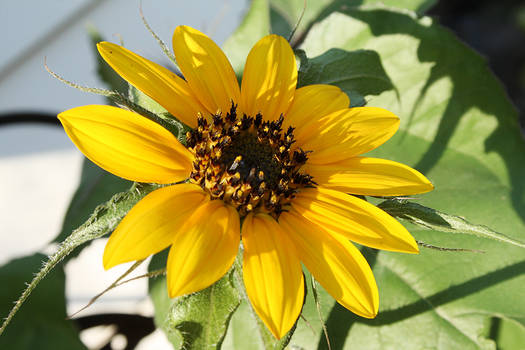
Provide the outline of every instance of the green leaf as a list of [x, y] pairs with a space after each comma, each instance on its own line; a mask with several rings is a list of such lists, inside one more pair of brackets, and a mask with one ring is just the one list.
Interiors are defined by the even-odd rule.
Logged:
[[478, 237], [490, 239], [514, 245], [520, 247], [525, 248], [525, 243], [516, 240], [482, 225], [476, 225], [469, 222], [461, 217], [440, 212], [434, 209], [426, 207], [416, 203], [395, 199], [389, 199], [379, 204], [378, 207], [395, 217], [407, 220], [412, 223], [423, 227], [437, 231], [464, 234], [470, 234]]
[[103, 236], [113, 231], [120, 221], [137, 202], [150, 192], [158, 187], [157, 185], [143, 184], [134, 184], [130, 190], [116, 194], [107, 202], [96, 207], [94, 211], [86, 222], [76, 229], [61, 242], [56, 252], [48, 257], [30, 282], [20, 296], [4, 321], [0, 329], [0, 336], [3, 332], [19, 309], [39, 283], [68, 255], [76, 248], [84, 243]]
[[[168, 338], [177, 349], [220, 349], [224, 339], [231, 317], [239, 305], [241, 299], [233, 279], [234, 270], [232, 270], [214, 284], [204, 290], [188, 295], [170, 300], [167, 294], [166, 278], [162, 277], [150, 280], [150, 294], [155, 307], [155, 323], [167, 334]], [[150, 270], [165, 267], [167, 251], [155, 256], [150, 265]]]
[[131, 85], [129, 87], [128, 93], [130, 101], [138, 105], [152, 113], [158, 115], [162, 115], [168, 113], [168, 111], [158, 103], [138, 89]]
[[166, 325], [168, 328], [167, 332], [176, 330], [180, 333], [183, 339], [181, 348], [186, 349], [220, 349], [223, 340], [227, 330], [231, 316], [238, 306], [240, 298], [232, 280], [232, 273], [230, 272], [217, 282], [202, 291], [186, 296], [178, 298], [172, 305]]
[[[296, 26], [303, 13], [303, 16], [297, 28], [295, 38], [301, 37], [311, 24], [316, 21], [317, 17], [321, 14], [323, 10], [334, 2], [334, 0], [309, 0], [305, 2], [304, 0], [270, 0], [272, 11], [272, 29], [276, 33], [288, 38], [292, 31]], [[287, 28], [282, 22], [287, 21]], [[350, 3], [346, 0], [346, 4]]]
[[[186, 136], [186, 132], [190, 130], [188, 126], [184, 124], [168, 112], [165, 108], [141, 91], [130, 85], [129, 88], [129, 99], [134, 105], [138, 106], [145, 111], [147, 115], [151, 115], [155, 116], [154, 122], [155, 121], [174, 134], [181, 143], [185, 144]], [[136, 112], [143, 114], [140, 110]]]
[[[72, 321], [66, 319], [65, 290], [65, 274], [61, 267], [51, 273], [35, 292], [32, 297], [21, 309], [17, 317], [7, 331], [0, 336], [0, 348], [12, 350], [38, 349], [43, 350], [60, 350], [87, 349], [79, 339], [78, 332]], [[25, 287], [25, 283], [40, 266], [45, 257], [42, 253], [13, 260], [0, 268], [0, 276], [3, 286], [0, 290], [0, 314], [6, 315], [19, 294]]]
[[270, 34], [270, 21], [268, 0], [252, 0], [250, 7], [241, 24], [236, 30], [226, 41], [223, 45], [223, 49], [230, 61], [237, 75], [241, 77], [246, 58], [249, 52], [255, 43], [264, 36]]
[[509, 320], [503, 319], [495, 319], [498, 326], [496, 330], [497, 331], [496, 338], [499, 350], [511, 350], [520, 349], [525, 343], [525, 327], [524, 327], [518, 323]]
[[362, 106], [367, 103], [363, 96], [378, 95], [385, 91], [390, 90], [394, 88], [390, 79], [383, 68], [378, 54], [374, 51], [369, 50], [347, 51], [339, 49], [330, 49], [321, 55], [312, 59], [308, 59], [300, 53], [301, 61], [298, 78], [298, 88], [312, 83], [338, 85], [350, 98], [351, 106]]
[[[423, 172], [435, 184], [435, 190], [419, 197], [420, 204], [444, 212], [458, 214], [472, 222], [489, 227], [516, 240], [523, 241], [525, 229], [525, 146], [517, 122], [517, 114], [501, 86], [487, 67], [486, 61], [429, 18], [419, 18], [414, 14], [371, 7], [351, 9], [333, 14], [312, 28], [301, 47], [309, 57], [319, 56], [331, 48], [346, 50], [364, 49], [376, 51], [396, 90], [385, 91], [369, 100], [369, 105], [387, 108], [401, 117], [400, 132], [370, 155], [408, 164]], [[525, 303], [519, 302], [525, 293], [525, 256], [523, 249], [508, 244], [467, 235], [443, 234], [404, 222], [416, 239], [439, 246], [460, 247], [486, 251], [485, 254], [443, 252], [424, 249], [417, 255], [365, 250], [377, 280], [380, 292], [380, 312], [374, 321], [359, 318], [332, 301], [329, 306], [325, 292], [320, 293], [323, 308], [332, 308], [324, 315], [333, 349], [495, 349], [494, 343], [482, 335], [486, 322], [492, 317], [501, 317], [525, 325]], [[313, 333], [305, 324], [300, 322], [290, 344], [308, 349], [323, 349], [326, 345], [319, 326]], [[315, 309], [307, 302], [304, 313], [315, 315]]]
[[272, 32], [283, 36], [287, 38], [295, 27], [304, 11], [304, 14], [298, 26], [294, 42], [301, 42], [304, 36], [312, 25], [323, 20], [333, 12], [346, 10], [352, 7], [356, 7], [362, 5], [368, 5], [381, 4], [393, 8], [411, 10], [419, 14], [423, 14], [436, 4], [438, 0], [306, 0], [270, 0], [271, 10], [271, 18]]
[[426, 12], [436, 4], [437, 4], [438, 0], [365, 0], [362, 4], [383, 4], [386, 6], [401, 9], [405, 9], [414, 11], [418, 14], [422, 14]]

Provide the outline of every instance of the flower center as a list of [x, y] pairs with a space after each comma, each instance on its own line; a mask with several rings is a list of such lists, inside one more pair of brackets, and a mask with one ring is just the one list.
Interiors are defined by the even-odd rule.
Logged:
[[299, 188], [315, 185], [310, 175], [298, 172], [307, 160], [307, 153], [300, 149], [292, 151], [291, 147], [294, 142], [293, 128], [289, 127], [285, 133], [282, 129], [283, 116], [276, 121], [263, 121], [262, 115], [258, 113], [255, 117], [244, 115], [240, 118], [237, 114], [236, 105], [232, 105], [230, 111], [224, 116], [220, 113], [213, 116], [211, 123], [199, 115], [197, 128], [187, 133], [187, 147], [195, 156], [190, 181], [199, 185], [210, 194], [212, 199], [220, 199], [236, 207], [242, 217], [255, 210], [267, 212], [277, 218], [285, 205], [289, 203]]

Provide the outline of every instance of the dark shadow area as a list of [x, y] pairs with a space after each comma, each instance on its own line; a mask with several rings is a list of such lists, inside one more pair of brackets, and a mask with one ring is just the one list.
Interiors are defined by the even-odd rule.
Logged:
[[490, 68], [505, 86], [510, 97], [520, 112], [521, 127], [525, 127], [525, 44], [525, 3], [521, 0], [509, 0], [496, 2], [488, 0], [468, 0], [464, 1], [440, 0], [427, 14], [436, 17], [440, 24], [453, 30], [455, 34], [469, 45], [486, 57]]
[[116, 326], [116, 330], [114, 336], [99, 350], [112, 350], [111, 340], [118, 334], [123, 335], [126, 339], [126, 345], [124, 350], [133, 350], [143, 338], [153, 332], [156, 328], [153, 321], [153, 318], [132, 314], [97, 314], [78, 318], [73, 320], [79, 329], [83, 330], [99, 326], [105, 326], [112, 325]]
[[179, 323], [176, 327], [181, 333], [183, 341], [182, 346], [181, 344], [181, 349], [190, 349], [194, 348], [194, 344], [195, 340], [199, 338], [203, 331], [203, 327], [200, 323], [192, 321], [186, 321]]

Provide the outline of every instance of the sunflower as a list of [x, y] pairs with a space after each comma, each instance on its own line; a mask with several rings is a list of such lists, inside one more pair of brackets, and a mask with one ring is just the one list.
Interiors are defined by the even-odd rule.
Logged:
[[167, 262], [168, 295], [173, 298], [202, 290], [220, 279], [233, 265], [242, 239], [244, 285], [254, 310], [277, 339], [290, 330], [300, 315], [305, 293], [301, 262], [342, 306], [363, 317], [372, 318], [377, 314], [379, 301], [376, 282], [368, 263], [351, 241], [374, 248], [407, 253], [418, 253], [417, 243], [402, 225], [382, 210], [354, 195], [393, 196], [423, 193], [433, 189], [432, 184], [416, 170], [396, 162], [360, 156], [387, 141], [397, 130], [400, 119], [387, 110], [373, 107], [349, 107], [349, 97], [337, 87], [329, 85], [313, 85], [297, 88], [297, 68], [293, 50], [285, 39], [276, 35], [268, 35], [257, 42], [248, 55], [240, 87], [230, 63], [219, 47], [207, 35], [187, 26], [179, 26], [174, 31], [173, 46], [176, 59], [184, 78], [118, 45], [106, 42], [98, 43], [98, 50], [107, 63], [128, 82], [156, 101], [190, 128], [184, 145], [171, 133], [158, 124], [136, 113], [115, 107], [94, 105], [73, 108], [58, 115], [70, 139], [92, 161], [107, 171], [128, 180], [166, 185], [150, 193], [133, 207], [111, 235], [104, 252], [103, 265], [107, 269], [119, 264], [145, 258], [171, 246]]

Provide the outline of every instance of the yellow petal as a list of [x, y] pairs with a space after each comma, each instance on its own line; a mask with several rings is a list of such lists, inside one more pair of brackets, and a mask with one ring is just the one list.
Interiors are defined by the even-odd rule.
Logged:
[[70, 138], [85, 156], [105, 170], [118, 176], [133, 181], [164, 184], [180, 181], [187, 178], [191, 174], [193, 156], [171, 133], [156, 123], [135, 113], [111, 106], [90, 105], [75, 108], [62, 112], [58, 116], [66, 132]]
[[297, 194], [292, 203], [293, 208], [305, 218], [333, 233], [341, 235], [360, 244], [379, 249], [409, 253], [419, 253], [417, 244], [412, 236], [399, 222], [382, 210], [371, 204], [356, 197], [334, 190], [320, 187], [302, 190]]
[[171, 244], [176, 234], [180, 232], [181, 227], [196, 207], [200, 205], [209, 198], [199, 186], [191, 184], [180, 184], [157, 189], [149, 194], [137, 203], [124, 218], [112, 234], [106, 245], [103, 258], [103, 264], [106, 269], [125, 262], [143, 259], [162, 250]]
[[244, 220], [242, 230], [242, 237], [244, 249], [243, 266], [243, 277], [248, 297], [257, 314], [277, 339], [282, 338], [292, 327], [298, 318], [302, 308], [304, 297], [304, 281], [300, 262], [292, 243], [273, 218], [265, 214], [254, 215], [250, 213]]
[[172, 114], [190, 127], [195, 127], [197, 124], [197, 115], [199, 112], [204, 113], [206, 110], [195, 97], [188, 85], [184, 80], [169, 70], [134, 53], [121, 46], [107, 42], [102, 42], [97, 45], [99, 53], [110, 66], [121, 76], [132, 85], [156, 101]]
[[372, 272], [367, 262], [360, 252], [348, 241], [340, 236], [331, 235], [321, 227], [306, 221], [302, 217], [292, 210], [281, 214], [279, 222], [293, 242], [299, 256], [306, 267], [332, 297], [338, 301], [342, 306], [359, 315], [368, 318], [373, 318], [377, 314], [379, 302], [378, 289]]
[[321, 186], [352, 194], [376, 196], [395, 196], [410, 195], [428, 192], [432, 190], [433, 186], [429, 180], [415, 169], [400, 163], [383, 159], [363, 157], [356, 157], [329, 164], [306, 164], [303, 169], [307, 173], [313, 177], [315, 182]]
[[291, 107], [286, 114], [283, 125], [285, 130], [290, 126], [295, 127], [297, 131], [306, 124], [310, 122], [314, 122], [327, 115], [349, 107], [350, 101], [348, 97], [339, 87], [330, 85], [318, 84], [320, 85], [310, 85], [302, 87], [296, 90]]
[[257, 42], [248, 55], [242, 80], [241, 95], [241, 111], [250, 116], [254, 116], [258, 113], [262, 114], [264, 119], [269, 120], [276, 120], [281, 114], [285, 114], [289, 108], [293, 98], [297, 82], [297, 70], [295, 56], [289, 44], [283, 37], [276, 35], [268, 35]]
[[200, 101], [210, 113], [216, 113], [219, 109], [224, 113], [229, 112], [232, 102], [239, 103], [240, 89], [234, 72], [230, 63], [222, 51], [209, 37], [197, 30], [187, 26], [179, 26], [174, 30], [173, 41], [174, 53], [178, 64], [184, 76], [192, 90]]
[[240, 243], [240, 226], [238, 213], [234, 208], [225, 204], [218, 199], [205, 203], [196, 209], [192, 207], [194, 212], [180, 229], [180, 234], [176, 235], [169, 253], [167, 264], [167, 275], [168, 293], [171, 298], [199, 291], [211, 285], [223, 276], [233, 264]]
[[373, 107], [355, 107], [338, 111], [328, 115], [299, 129], [295, 136], [297, 140], [297, 147], [314, 152], [308, 154], [310, 164], [327, 164], [350, 158], [367, 152], [379, 146], [389, 139], [397, 131], [399, 124], [399, 118], [385, 109]]

